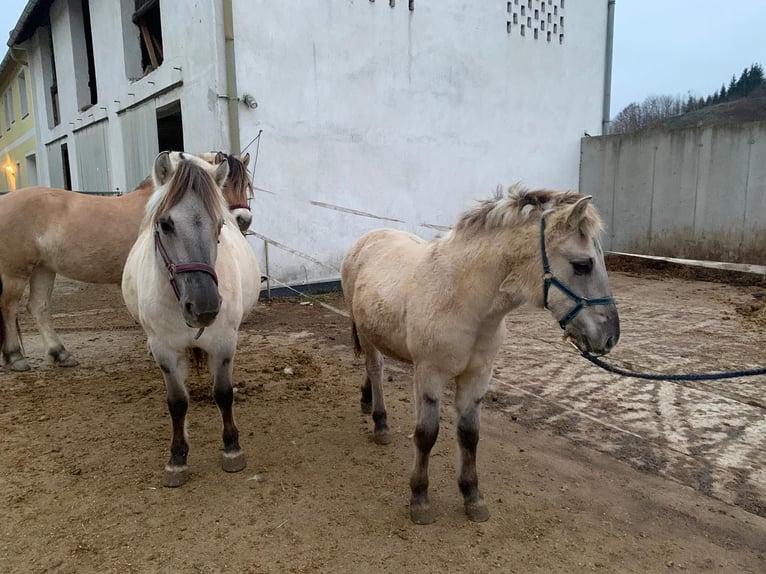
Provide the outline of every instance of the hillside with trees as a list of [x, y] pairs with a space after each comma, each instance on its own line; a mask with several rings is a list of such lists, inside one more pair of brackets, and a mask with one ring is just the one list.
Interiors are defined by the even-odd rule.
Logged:
[[647, 97], [643, 102], [629, 104], [615, 116], [610, 125], [610, 134], [618, 134], [631, 133], [653, 128], [675, 128], [701, 126], [722, 123], [734, 123], [766, 120], [766, 80], [762, 66], [756, 63], [744, 69], [738, 79], [734, 74], [728, 84], [723, 83], [720, 89], [704, 97], [696, 97], [690, 94], [687, 98], [665, 95]]

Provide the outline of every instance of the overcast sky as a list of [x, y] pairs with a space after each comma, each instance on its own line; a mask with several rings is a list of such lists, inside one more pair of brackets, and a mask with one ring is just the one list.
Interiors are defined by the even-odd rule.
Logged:
[[[641, 102], [646, 96], [663, 94], [687, 96], [690, 91], [697, 96], [705, 96], [716, 90], [734, 74], [739, 75], [743, 69], [756, 62], [766, 66], [766, 0], [616, 0], [611, 111], [613, 116], [632, 101]], [[10, 32], [27, 2], [23, 0], [1, 0], [3, 9], [0, 13], [0, 38], [6, 43]], [[579, 2], [594, 2], [607, 0], [575, 0]]]

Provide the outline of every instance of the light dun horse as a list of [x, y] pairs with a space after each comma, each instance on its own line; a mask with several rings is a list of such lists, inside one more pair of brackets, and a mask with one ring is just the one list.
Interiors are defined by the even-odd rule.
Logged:
[[476, 457], [482, 401], [492, 376], [492, 364], [506, 333], [504, 316], [525, 301], [548, 308], [578, 348], [597, 354], [608, 353], [620, 337], [618, 313], [610, 293], [601, 247], [597, 238], [602, 223], [588, 196], [570, 192], [532, 191], [513, 186], [506, 197], [484, 201], [461, 216], [451, 233], [428, 243], [415, 235], [395, 230], [376, 230], [365, 235], [349, 250], [342, 264], [342, 285], [351, 317], [356, 352], [365, 354], [366, 376], [361, 399], [363, 412], [372, 412], [375, 442], [389, 443], [387, 418], [382, 389], [383, 355], [414, 364], [415, 435], [415, 460], [410, 480], [411, 492], [410, 512], [413, 523], [428, 524], [435, 519], [428, 500], [428, 460], [439, 431], [440, 402], [445, 384], [454, 379], [456, 386], [457, 435], [461, 456], [458, 481], [468, 518], [474, 521], [486, 521], [490, 516], [477, 484]]
[[147, 335], [149, 348], [164, 377], [173, 429], [170, 460], [165, 468], [164, 485], [170, 487], [181, 486], [188, 478], [186, 424], [188, 401], [186, 382], [188, 371], [187, 350], [200, 349], [207, 355], [207, 364], [213, 378], [213, 395], [223, 420], [223, 470], [236, 473], [245, 467], [245, 456], [239, 445], [238, 431], [233, 418], [232, 372], [239, 325], [255, 304], [260, 292], [260, 274], [256, 257], [228, 211], [218, 188], [224, 182], [228, 169], [224, 162], [211, 174], [212, 166], [188, 154], [163, 152], [155, 160], [153, 176], [157, 188], [149, 200], [138, 237], [126, 261], [122, 282], [123, 297], [130, 313], [142, 326]]
[[[17, 326], [18, 306], [28, 282], [30, 287], [28, 308], [36, 322], [49, 355], [58, 366], [76, 366], [78, 362], [63, 345], [51, 323], [50, 304], [56, 273], [82, 282], [119, 284], [127, 255], [136, 238], [147, 200], [154, 191], [153, 179], [149, 177], [134, 191], [118, 198], [108, 198], [49, 188], [29, 188], [10, 193], [0, 198], [0, 228], [2, 235], [0, 242], [0, 366], [6, 361], [14, 371], [24, 371], [30, 368], [23, 354]], [[243, 232], [249, 228], [252, 218], [248, 205], [252, 187], [247, 171], [248, 154], [241, 159], [220, 152], [198, 154], [212, 165], [227, 161], [230, 173], [223, 191], [231, 210]]]

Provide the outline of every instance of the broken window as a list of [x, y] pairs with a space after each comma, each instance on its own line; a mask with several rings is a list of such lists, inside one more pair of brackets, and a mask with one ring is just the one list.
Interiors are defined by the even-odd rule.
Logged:
[[160, 0], [135, 0], [135, 10], [132, 16], [133, 23], [138, 27], [141, 50], [141, 67], [144, 75], [159, 67], [163, 61], [162, 32], [161, 27]]

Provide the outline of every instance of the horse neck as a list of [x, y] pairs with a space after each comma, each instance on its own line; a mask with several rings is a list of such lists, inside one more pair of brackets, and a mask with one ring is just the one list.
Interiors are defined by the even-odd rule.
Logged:
[[[529, 284], [538, 277], [531, 277], [532, 267], [539, 257], [539, 240], [536, 230], [531, 226], [525, 225], [520, 227], [486, 230], [466, 237], [456, 234], [440, 243], [440, 253], [452, 262], [456, 281], [460, 283], [460, 292], [473, 298], [477, 313], [482, 316], [493, 317], [498, 321], [514, 308], [525, 302]], [[500, 287], [509, 277], [512, 281], [511, 290], [501, 292]]]

